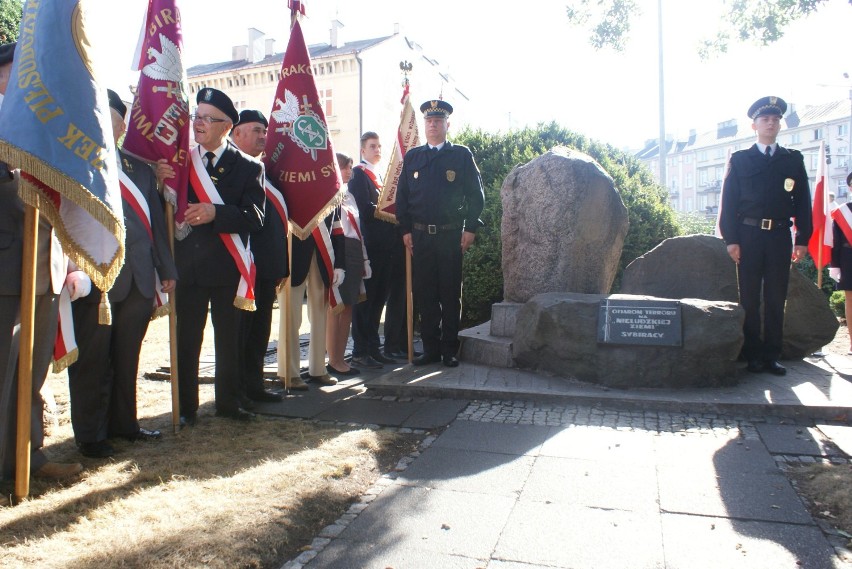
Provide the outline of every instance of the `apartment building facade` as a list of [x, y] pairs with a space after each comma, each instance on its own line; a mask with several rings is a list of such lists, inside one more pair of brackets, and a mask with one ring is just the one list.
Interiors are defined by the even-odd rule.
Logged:
[[[713, 216], [717, 214], [724, 175], [728, 159], [732, 152], [750, 147], [756, 139], [750, 120], [732, 120], [718, 123], [716, 130], [697, 134], [694, 129], [685, 140], [667, 139], [662, 153], [666, 161], [667, 181], [670, 203], [675, 211]], [[851, 200], [845, 180], [852, 167], [850, 136], [850, 100], [843, 100], [819, 105], [798, 107], [791, 103], [778, 139], [779, 145], [802, 151], [813, 192], [818, 168], [820, 143], [825, 141], [831, 160], [827, 171], [829, 192], [834, 193], [839, 204]], [[643, 149], [636, 154], [659, 179], [660, 147], [657, 139], [648, 141]]]
[[[360, 134], [365, 131], [377, 131], [387, 147], [388, 157], [400, 119], [403, 73], [400, 67], [401, 62], [411, 62], [413, 70], [408, 74], [412, 103], [417, 107], [423, 101], [443, 95], [458, 110], [463, 110], [469, 101], [437, 60], [429, 57], [419, 44], [403, 35], [396, 25], [392, 35], [370, 39], [344, 41], [342, 22], [332, 21], [329, 42], [308, 46], [314, 77], [335, 150], [346, 153], [358, 161]], [[275, 40], [253, 28], [248, 30], [248, 44], [233, 47], [231, 60], [193, 66], [187, 70], [192, 112], [195, 106], [195, 94], [205, 87], [213, 87], [228, 93], [238, 109], [258, 109], [268, 116], [272, 109], [284, 52], [275, 52]]]

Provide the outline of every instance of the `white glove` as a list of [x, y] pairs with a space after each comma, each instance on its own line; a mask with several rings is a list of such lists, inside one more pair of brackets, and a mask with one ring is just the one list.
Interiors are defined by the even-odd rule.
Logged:
[[65, 281], [65, 287], [68, 289], [71, 301], [74, 301], [80, 298], [88, 295], [91, 291], [92, 283], [87, 274], [82, 271], [78, 270], [67, 274]]
[[363, 280], [370, 279], [372, 275], [371, 265], [369, 260], [365, 260], [364, 264]]
[[829, 270], [829, 275], [834, 281], [839, 282], [839, 281], [841, 277], [841, 269], [838, 267], [830, 267]]
[[335, 268], [333, 275], [332, 287], [336, 287], [340, 285], [343, 281], [345, 277], [345, 270], [343, 269]]

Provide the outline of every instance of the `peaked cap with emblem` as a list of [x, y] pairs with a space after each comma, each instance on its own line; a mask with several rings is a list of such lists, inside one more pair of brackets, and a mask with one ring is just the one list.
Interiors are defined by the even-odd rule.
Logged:
[[255, 110], [251, 110], [247, 109], [240, 112], [238, 124], [244, 124], [256, 122], [264, 125], [264, 127], [268, 127], [268, 121], [261, 111]]
[[787, 103], [779, 97], [773, 96], [768, 96], [760, 99], [752, 104], [748, 111], [748, 116], [753, 120], [764, 115], [772, 115], [783, 116], [787, 109]]
[[17, 43], [18, 42], [12, 42], [6, 44], [0, 45], [0, 65], [5, 65], [11, 63], [13, 60], [14, 53]]
[[222, 91], [212, 88], [207, 87], [200, 90], [197, 95], [196, 100], [197, 104], [205, 103], [214, 106], [225, 114], [232, 122], [235, 127], [239, 122], [239, 115], [231, 99]]
[[423, 114], [424, 118], [432, 117], [436, 116], [447, 117], [453, 112], [453, 107], [448, 102], [441, 100], [431, 100], [423, 103], [420, 107], [420, 109]]
[[117, 111], [122, 117], [122, 118], [126, 118], [127, 108], [126, 106], [116, 92], [110, 89], [107, 89], [108, 95], [109, 106]]

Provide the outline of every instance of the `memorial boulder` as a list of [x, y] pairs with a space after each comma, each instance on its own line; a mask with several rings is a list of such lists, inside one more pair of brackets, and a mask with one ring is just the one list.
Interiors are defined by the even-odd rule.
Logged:
[[501, 190], [502, 209], [502, 261], [505, 301], [525, 302], [538, 293], [549, 292], [608, 293], [616, 274], [628, 225], [627, 211], [609, 175], [588, 155], [562, 147], [557, 147], [524, 165], [515, 167], [505, 180]]
[[[649, 295], [665, 298], [693, 298], [739, 302], [736, 267], [728, 255], [725, 244], [721, 239], [707, 235], [691, 235], [666, 239], [652, 250], [631, 262], [624, 270], [620, 292], [626, 294]], [[798, 359], [813, 353], [832, 341], [838, 328], [838, 322], [830, 308], [826, 297], [812, 282], [793, 266], [790, 271], [790, 279], [785, 310], [783, 359]]]

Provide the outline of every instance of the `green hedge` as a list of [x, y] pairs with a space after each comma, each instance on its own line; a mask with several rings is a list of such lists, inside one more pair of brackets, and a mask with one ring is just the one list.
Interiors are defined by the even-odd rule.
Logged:
[[590, 155], [609, 173], [628, 211], [630, 225], [625, 241], [619, 268], [613, 289], [617, 291], [623, 269], [631, 261], [654, 247], [665, 239], [683, 233], [668, 203], [666, 191], [658, 185], [648, 169], [630, 154], [570, 131], [552, 122], [521, 130], [494, 134], [468, 128], [452, 136], [453, 142], [467, 146], [471, 149], [481, 172], [485, 194], [485, 208], [482, 216], [485, 226], [479, 230], [474, 246], [465, 254], [462, 324], [466, 327], [490, 320], [491, 304], [503, 299], [500, 222], [502, 214], [500, 191], [503, 181], [516, 165], [524, 164], [557, 146], [565, 146]]

